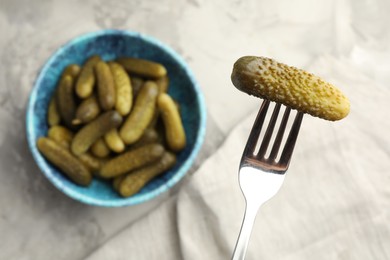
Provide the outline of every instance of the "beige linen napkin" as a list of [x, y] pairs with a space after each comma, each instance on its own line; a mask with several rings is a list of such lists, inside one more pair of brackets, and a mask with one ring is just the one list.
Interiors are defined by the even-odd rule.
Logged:
[[[338, 62], [326, 56], [309, 68], [341, 88], [351, 100], [351, 113], [347, 118], [339, 122], [330, 122], [309, 116], [305, 116], [292, 161], [281, 191], [269, 202], [262, 207], [256, 220], [248, 250], [247, 259], [321, 260], [340, 259], [390, 260], [390, 143], [389, 90], [376, 84], [346, 62]], [[162, 204], [155, 210], [120, 233], [86, 258], [89, 260], [112, 259], [207, 260], [230, 259], [240, 227], [245, 205], [243, 197], [239, 188], [237, 171], [241, 155], [257, 111], [256, 110], [234, 129], [219, 150], [204, 162], [188, 183], [181, 188], [175, 197]]]

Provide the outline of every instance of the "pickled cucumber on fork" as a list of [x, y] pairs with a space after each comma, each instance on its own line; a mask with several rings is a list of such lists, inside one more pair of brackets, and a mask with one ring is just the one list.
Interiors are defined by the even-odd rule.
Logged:
[[78, 160], [75, 156], [70, 153], [70, 151], [58, 144], [54, 141], [48, 138], [44, 137], [40, 137], [37, 141], [37, 147], [44, 157], [55, 166], [61, 170], [65, 175], [75, 183], [84, 186], [88, 186], [92, 180], [92, 176], [90, 172], [85, 165]]
[[93, 143], [90, 149], [91, 153], [95, 156], [99, 158], [106, 158], [110, 153], [110, 149], [107, 145], [103, 137], [101, 138], [100, 138]]

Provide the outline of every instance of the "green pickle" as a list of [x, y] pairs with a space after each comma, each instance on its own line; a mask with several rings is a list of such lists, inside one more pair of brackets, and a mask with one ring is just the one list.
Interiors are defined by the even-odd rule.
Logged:
[[[48, 138], [54, 141], [58, 144], [67, 149], [68, 150], [70, 150], [70, 146], [74, 135], [70, 130], [62, 126], [57, 125], [50, 128], [48, 132]], [[76, 157], [92, 172], [95, 172], [99, 170], [102, 164], [100, 160], [89, 153], [88, 152]]]
[[114, 79], [115, 87], [115, 92], [116, 96], [115, 101], [115, 108], [117, 112], [123, 116], [128, 115], [130, 111], [132, 106], [133, 96], [133, 92], [130, 79], [128, 75], [122, 66], [117, 63], [113, 62], [109, 62], [108, 64], [111, 70]]
[[84, 124], [88, 123], [94, 119], [100, 114], [101, 110], [96, 97], [95, 95], [91, 95], [91, 96], [83, 100], [79, 106], [78, 107], [75, 114], [75, 118], [72, 122], [72, 124], [76, 125], [80, 124]]
[[113, 179], [112, 184], [113, 187], [115, 191], [119, 191], [119, 186], [122, 181], [125, 177], [125, 175], [120, 175], [122, 176], [118, 176]]
[[145, 131], [139, 140], [135, 143], [130, 146], [130, 150], [131, 149], [153, 143], [158, 143], [159, 139], [159, 136], [156, 130], [151, 128], [150, 129], [146, 129]]
[[74, 183], [83, 186], [89, 186], [93, 178], [99, 178], [111, 182], [113, 189], [123, 197], [128, 197], [137, 193], [154, 178], [164, 173], [173, 167], [177, 161], [175, 153], [180, 151], [186, 146], [186, 138], [177, 103], [167, 93], [170, 81], [165, 66], [157, 62], [138, 58], [122, 57], [115, 60], [104, 62], [98, 54], [88, 58], [82, 66], [71, 64], [64, 68], [59, 78], [57, 87], [49, 103], [46, 117], [49, 129], [46, 137], [40, 137], [37, 141], [36, 145], [43, 157], [57, 168]]
[[115, 61], [117, 62], [123, 66], [127, 72], [133, 74], [144, 77], [151, 78], [158, 78], [166, 76], [167, 72], [166, 68], [161, 64], [156, 62], [151, 61], [137, 58], [120, 58]]
[[149, 181], [173, 167], [176, 162], [176, 157], [173, 153], [165, 152], [163, 156], [156, 162], [145, 167], [140, 168], [131, 172], [124, 177], [120, 182], [119, 187], [119, 193], [124, 197], [128, 197], [133, 195], [140, 191]]
[[69, 149], [70, 147], [70, 145], [74, 136], [73, 132], [68, 129], [65, 127], [58, 125], [51, 127], [48, 132], [48, 137], [52, 140], [64, 147], [64, 148]]
[[81, 98], [86, 98], [90, 96], [93, 92], [93, 89], [96, 81], [94, 73], [94, 66], [102, 59], [98, 56], [96, 55], [91, 57], [86, 61], [81, 69], [79, 76], [76, 83], [76, 87], [75, 87], [77, 95]]
[[136, 76], [131, 76], [130, 80], [131, 80], [132, 91], [133, 93], [133, 97], [136, 97], [138, 94], [140, 90], [144, 84], [145, 81], [141, 78]]
[[135, 143], [142, 135], [150, 123], [153, 118], [154, 112], [156, 108], [156, 100], [158, 93], [158, 88], [156, 84], [152, 81], [147, 81], [138, 95], [135, 101], [135, 104], [130, 114], [124, 123], [119, 132], [120, 136], [124, 142], [128, 145]]
[[85, 153], [80, 155], [78, 158], [92, 173], [94, 173], [100, 170], [102, 163], [100, 159], [95, 157], [91, 154], [88, 152]]
[[158, 122], [160, 117], [160, 111], [156, 105], [156, 109], [155, 109], [151, 120], [150, 121], [148, 127], [147, 125], [147, 129], [151, 129], [156, 128]]
[[114, 152], [119, 153], [123, 152], [125, 149], [125, 145], [121, 138], [120, 137], [118, 132], [117, 129], [113, 129], [104, 135], [104, 139], [106, 143], [110, 150]]
[[49, 105], [47, 115], [47, 119], [49, 126], [52, 126], [59, 125], [61, 119], [60, 116], [57, 106], [56, 98], [54, 94], [49, 103]]
[[78, 76], [81, 70], [80, 66], [76, 64], [72, 64], [68, 66], [64, 69], [64, 70], [61, 76], [61, 79], [65, 77], [66, 76], [70, 76], [74, 79], [76, 79]]
[[144, 146], [130, 150], [119, 155], [110, 160], [103, 165], [100, 171], [100, 176], [104, 178], [112, 178], [126, 173], [137, 168], [144, 166], [157, 160], [163, 155], [164, 151], [164, 147], [159, 144], [149, 144]]
[[158, 107], [161, 113], [161, 116], [163, 120], [165, 128], [165, 135], [167, 144], [169, 148], [173, 151], [178, 152], [185, 148], [186, 142], [186, 137], [183, 125], [180, 116], [178, 109], [175, 103], [171, 97], [168, 94], [164, 93], [160, 94], [157, 100]]
[[169, 80], [168, 76], [165, 76], [160, 78], [155, 81], [159, 89], [159, 94], [168, 92]]
[[91, 146], [95, 142], [105, 134], [112, 129], [117, 128], [122, 122], [122, 117], [115, 111], [109, 111], [104, 113], [86, 125], [78, 131], [72, 141], [71, 148], [72, 152], [76, 155], [80, 155], [86, 152]]
[[111, 71], [108, 65], [104, 61], [100, 61], [96, 64], [95, 68], [95, 72], [97, 80], [98, 99], [99, 101], [100, 107], [105, 111], [107, 111], [115, 107], [115, 85], [113, 76]]
[[56, 92], [56, 101], [58, 110], [61, 117], [61, 118], [66, 126], [71, 129], [74, 129], [72, 122], [75, 116], [76, 108], [76, 103], [74, 95], [73, 83], [73, 79], [71, 76], [67, 75], [60, 82], [58, 88]]
[[38, 149], [48, 161], [58, 168], [70, 179], [75, 183], [82, 186], [88, 186], [92, 180], [92, 176], [90, 172], [84, 164], [82, 163], [73, 155], [65, 148], [50, 139], [45, 137], [38, 138], [37, 145]]
[[105, 158], [110, 154], [110, 150], [103, 138], [99, 138], [95, 143], [93, 143], [90, 149], [91, 153], [95, 156], [99, 158]]

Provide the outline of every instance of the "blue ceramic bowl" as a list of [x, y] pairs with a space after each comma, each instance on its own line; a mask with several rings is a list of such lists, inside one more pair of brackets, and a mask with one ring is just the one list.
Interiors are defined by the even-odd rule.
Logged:
[[[199, 86], [188, 66], [180, 56], [170, 48], [154, 38], [135, 32], [112, 30], [105, 30], [82, 35], [72, 40], [61, 47], [51, 56], [41, 70], [31, 93], [27, 110], [27, 131], [28, 143], [34, 158], [44, 175], [60, 190], [70, 197], [84, 203], [98, 206], [115, 207], [138, 204], [151, 199], [166, 191], [174, 185], [184, 176], [191, 166], [203, 142], [206, 122], [206, 111], [204, 99]], [[47, 135], [48, 129], [46, 118], [49, 101], [55, 89], [59, 77], [66, 66], [73, 63], [83, 64], [86, 59], [94, 54], [98, 54], [105, 60], [110, 60], [123, 56], [137, 57], [152, 60], [163, 64], [167, 69], [170, 80], [169, 94], [179, 101], [185, 130], [187, 137], [187, 146], [178, 156], [178, 162], [174, 168], [149, 183], [137, 194], [131, 197], [125, 198], [120, 197], [113, 189], [110, 182], [94, 179], [89, 187], [81, 187], [70, 181], [46, 160], [37, 150], [36, 142], [39, 137]]]

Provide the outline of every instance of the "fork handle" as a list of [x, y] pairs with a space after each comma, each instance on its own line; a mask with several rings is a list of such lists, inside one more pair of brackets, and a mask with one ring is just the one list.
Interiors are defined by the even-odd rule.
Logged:
[[248, 202], [247, 202], [244, 216], [241, 228], [235, 248], [233, 253], [232, 260], [243, 260], [245, 257], [248, 244], [252, 229], [257, 213], [259, 209], [260, 205], [248, 204]]

